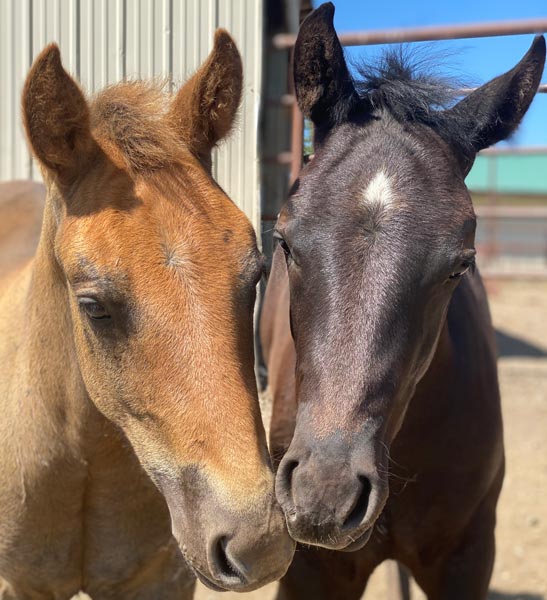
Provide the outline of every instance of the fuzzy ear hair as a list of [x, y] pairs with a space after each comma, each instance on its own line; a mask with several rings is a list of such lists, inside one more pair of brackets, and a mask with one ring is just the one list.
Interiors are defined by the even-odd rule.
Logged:
[[467, 172], [471, 167], [476, 153], [506, 138], [516, 130], [536, 94], [544, 68], [546, 49], [544, 36], [537, 36], [525, 56], [513, 69], [483, 85], [446, 112], [448, 116], [458, 124], [461, 132], [469, 139], [470, 147], [463, 150], [465, 169]]
[[353, 84], [333, 23], [335, 9], [333, 4], [329, 2], [322, 5], [305, 19], [300, 28], [294, 50], [294, 76], [295, 88], [298, 104], [304, 116], [310, 118], [318, 128], [328, 129], [346, 120], [352, 108], [358, 101], [358, 96]]
[[34, 62], [25, 82], [22, 99], [23, 119], [28, 140], [36, 157], [61, 183], [68, 184], [76, 178], [81, 168], [85, 164], [94, 148], [94, 143], [90, 129], [89, 107], [78, 84], [69, 76], [62, 66], [59, 48], [56, 44], [51, 44], [44, 49]]
[[210, 168], [212, 148], [228, 134], [234, 123], [241, 98], [243, 82], [243, 73], [241, 57], [233, 39], [224, 29], [216, 29], [213, 48], [207, 59], [193, 76], [180, 90], [174, 99], [170, 113], [170, 117], [185, 144], [204, 164]]

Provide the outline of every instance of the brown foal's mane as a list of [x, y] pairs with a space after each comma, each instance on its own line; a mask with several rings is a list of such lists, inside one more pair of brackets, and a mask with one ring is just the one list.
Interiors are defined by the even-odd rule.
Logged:
[[106, 88], [97, 94], [91, 105], [91, 126], [97, 136], [104, 141], [115, 146], [121, 153], [129, 169], [135, 173], [145, 173], [158, 170], [174, 163], [181, 154], [184, 144], [169, 118], [169, 108], [172, 97], [166, 90], [165, 82], [132, 81], [119, 83]]

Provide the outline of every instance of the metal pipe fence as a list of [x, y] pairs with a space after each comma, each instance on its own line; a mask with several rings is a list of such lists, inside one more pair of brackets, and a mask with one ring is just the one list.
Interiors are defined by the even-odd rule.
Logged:
[[[338, 35], [342, 46], [355, 46], [400, 43], [437, 41], [456, 39], [463, 39], [528, 34], [540, 34], [547, 31], [547, 18], [519, 20], [505, 22], [475, 23], [456, 25], [415, 27], [372, 31], [363, 31], [342, 33]], [[278, 34], [272, 38], [272, 45], [278, 49], [287, 49], [293, 46], [296, 40], [296, 34]]]

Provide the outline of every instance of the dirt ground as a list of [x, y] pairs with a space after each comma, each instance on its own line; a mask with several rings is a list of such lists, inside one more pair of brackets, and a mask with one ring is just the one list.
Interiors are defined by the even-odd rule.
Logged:
[[[498, 547], [489, 600], [547, 600], [547, 282], [490, 282], [488, 286], [492, 315], [498, 334], [500, 380], [504, 413], [507, 471], [498, 511], [497, 542]], [[270, 600], [275, 597], [276, 584], [249, 594], [216, 594], [200, 586], [195, 600], [245, 600]], [[366, 600], [387, 600], [386, 569], [383, 565], [374, 573], [366, 593]], [[424, 595], [415, 588], [411, 600], [424, 600]]]

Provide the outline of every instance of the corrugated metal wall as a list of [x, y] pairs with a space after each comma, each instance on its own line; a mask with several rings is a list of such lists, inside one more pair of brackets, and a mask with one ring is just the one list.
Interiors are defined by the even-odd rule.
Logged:
[[211, 48], [214, 30], [223, 26], [234, 36], [244, 60], [245, 88], [238, 126], [228, 142], [218, 150], [214, 159], [214, 175], [233, 200], [242, 207], [258, 228], [260, 214], [257, 144], [258, 116], [261, 84], [263, 0], [0, 0], [0, 180], [39, 178], [39, 170], [33, 165], [23, 136], [20, 114], [20, 96], [25, 77], [33, 59], [48, 42], [56, 41], [60, 46], [65, 67], [80, 81], [87, 92], [92, 93], [109, 84], [124, 78], [143, 78], [173, 75], [175, 83], [183, 82], [204, 60]]

